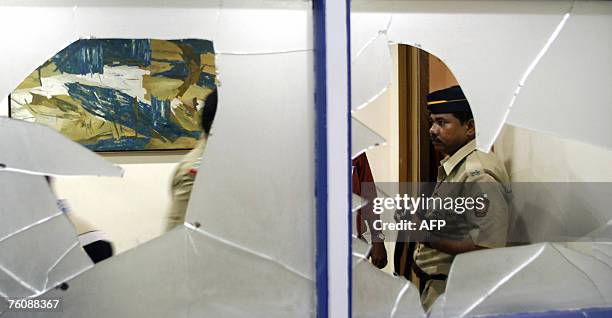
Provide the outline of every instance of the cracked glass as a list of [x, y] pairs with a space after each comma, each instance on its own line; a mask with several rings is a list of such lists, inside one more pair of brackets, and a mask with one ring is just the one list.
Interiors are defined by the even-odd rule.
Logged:
[[[477, 142], [479, 149], [488, 151], [499, 133], [514, 103], [514, 98], [524, 81], [524, 76], [572, 5], [572, 1], [533, 1], [517, 6], [511, 1], [487, 1], [483, 2], [459, 1], [448, 2], [416, 1], [399, 2], [387, 1], [380, 2], [354, 1], [352, 5], [352, 12], [357, 16], [356, 23], [367, 23], [371, 26], [369, 34], [361, 28], [352, 40], [357, 43], [362, 43], [379, 34], [383, 34], [391, 43], [408, 44], [426, 51], [440, 58], [454, 73], [470, 102], [478, 127]], [[370, 89], [379, 92], [388, 84], [378, 80], [379, 74], [369, 74], [370, 79], [366, 78], [353, 79], [363, 87], [378, 85], [377, 89]], [[359, 57], [353, 53], [352, 65], [360, 65]], [[381, 31], [380, 27], [385, 19], [389, 23]], [[373, 63], [381, 65], [391, 63], [378, 61]], [[377, 45], [375, 41], [370, 41], [369, 45]], [[480, 89], [486, 81], [486, 89]], [[505, 63], [498, 63], [501, 58]], [[380, 23], [366, 22], [368, 20]], [[352, 73], [359, 74], [359, 70]]]
[[[0, 156], [0, 170], [14, 171], [33, 174], [54, 176], [61, 175], [65, 176], [76, 175], [111, 176], [121, 176], [123, 173], [121, 168], [113, 165], [104, 159], [94, 154], [83, 147], [68, 140], [57, 132], [42, 125], [0, 117], [0, 145], [4, 149], [16, 149], [12, 151], [1, 151]], [[64, 155], [57, 155], [59, 153]]]
[[[52, 289], [45, 298], [63, 298], [63, 312], [32, 313], [32, 317], [77, 317], [86, 311], [89, 317], [107, 317], [110, 311], [133, 317], [199, 317], [203, 313], [217, 317], [232, 316], [293, 317], [312, 317], [314, 308], [303, 296], [311, 292], [314, 287], [313, 281], [300, 275], [276, 262], [239, 246], [229, 244], [222, 239], [209, 236], [196, 229], [178, 227], [165, 235], [144, 244], [120, 256], [113, 258], [68, 282], [67, 290]], [[142, 291], [147, 291], [146, 296], [142, 296]]]
[[[399, 64], [392, 45], [409, 45], [433, 55], [452, 72], [454, 84], [459, 83], [471, 107], [476, 124], [476, 148], [485, 152], [494, 151], [502, 155], [515, 181], [608, 181], [605, 165], [592, 174], [586, 169], [588, 153], [596, 151], [604, 155], [610, 147], [609, 107], [604, 105], [610, 93], [610, 25], [612, 21], [611, 4], [603, 1], [562, 1], [467, 1], [351, 1], [352, 116], [363, 121], [353, 123], [352, 139], [353, 155], [367, 152], [381, 198], [389, 197], [401, 173], [393, 171], [395, 151], [402, 151], [395, 135], [397, 118], [389, 115], [398, 113], [394, 106], [405, 87], [398, 87], [405, 65]], [[610, 273], [611, 256], [609, 225], [610, 214], [605, 207], [605, 186], [596, 183], [579, 186], [568, 184], [539, 184], [541, 190], [550, 185], [554, 190], [515, 194], [517, 206], [534, 242], [545, 241], [546, 233], [556, 231], [575, 232], [572, 239], [583, 241], [560, 244], [543, 243], [458, 254], [449, 272], [447, 289], [427, 311], [430, 317], [466, 317], [611, 306]], [[369, 288], [387, 280], [398, 286], [402, 278], [388, 275], [399, 267], [377, 270], [368, 260], [372, 245], [353, 238], [353, 316], [360, 317], [378, 311], [377, 316], [394, 316], [388, 310], [391, 299], [404, 299], [397, 290], [383, 298], [367, 294]], [[405, 159], [420, 155], [411, 139]], [[550, 216], [526, 215], [536, 207], [550, 212]], [[569, 151], [555, 159], [547, 160], [566, 148], [583, 151], [584, 155]], [[416, 316], [422, 313], [421, 305], [412, 307], [406, 316]], [[590, 150], [564, 140], [574, 140], [595, 146]], [[419, 280], [413, 272], [413, 289], [418, 299]], [[396, 242], [389, 232], [382, 231], [388, 242]], [[387, 251], [387, 258], [399, 257], [396, 250]], [[379, 130], [380, 140], [371, 137], [375, 126]], [[539, 133], [564, 139], [544, 139]], [[598, 231], [583, 235], [599, 225], [603, 225]], [[521, 138], [510, 140], [521, 129]], [[369, 273], [356, 267], [356, 263], [368, 269]], [[409, 121], [407, 130], [416, 128]], [[378, 185], [390, 181], [390, 186]]]
[[364, 258], [365, 254], [364, 245], [368, 247], [368, 243], [354, 244], [360, 239], [353, 239], [353, 259], [352, 272], [353, 286], [352, 290], [353, 312], [353, 317], [426, 317], [420, 303], [418, 289], [410, 282], [404, 279], [391, 276], [381, 271]]
[[360, 155], [368, 150], [385, 143], [385, 139], [373, 130], [362, 123], [353, 117], [351, 121], [352, 123], [352, 131], [351, 142], [352, 158], [354, 159]]
[[[291, 267], [308, 277], [313, 277], [314, 226], [313, 185], [314, 166], [312, 164], [314, 147], [312, 122], [314, 114], [312, 110], [312, 52], [290, 52], [277, 54], [233, 55], [222, 55], [217, 58], [217, 65], [221, 71], [220, 110], [212, 130], [213, 136], [207, 145], [206, 168], [198, 174], [187, 212], [186, 222], [193, 224], [200, 223], [202, 230], [254, 250], [262, 252]], [[266, 79], [285, 78], [278, 85], [270, 86], [269, 82], [261, 79], [262, 73], [249, 65], [255, 65], [266, 70]], [[247, 85], [244, 78], [253, 78]], [[230, 152], [244, 155], [228, 156]], [[305, 85], [296, 86], [299, 81]]]
[[[138, 317], [260, 316], [265, 317], [312, 317], [315, 311], [314, 244], [314, 90], [311, 3], [302, 1], [259, 1], [255, 7], [250, 1], [195, 1], [153, 2], [148, 4], [112, 2], [101, 5], [78, 1], [57, 1], [44, 9], [35, 1], [24, 6], [8, 3], [2, 5], [0, 25], [6, 30], [26, 19], [34, 18], [35, 22], [6, 36], [22, 54], [6, 50], [1, 60], [18, 62], [2, 64], [11, 75], [0, 79], [0, 91], [5, 95], [44, 60], [78, 38], [193, 38], [210, 40], [214, 43], [220, 105], [211, 132], [202, 171], [198, 173], [188, 210], [186, 223], [158, 238], [93, 266], [81, 250], [73, 228], [65, 216], [60, 214], [32, 228], [36, 232], [13, 235], [0, 243], [4, 255], [17, 252], [15, 246], [36, 240], [43, 251], [34, 264], [19, 271], [19, 266], [34, 259], [24, 251], [2, 264], [12, 273], [0, 277], [3, 286], [12, 287], [1, 296], [0, 306], [4, 306], [7, 297], [63, 298], [62, 312], [33, 312], [34, 317], [80, 317], [84, 311], [91, 317], [104, 317], [116, 313]], [[110, 165], [93, 164], [102, 159], [86, 150], [57, 152], [57, 145], [70, 142], [37, 131], [37, 126], [29, 124], [23, 128], [8, 127], [12, 120], [3, 119], [2, 127], [13, 134], [5, 145], [18, 148], [27, 173], [47, 175], [120, 175], [121, 170]], [[0, 227], [8, 233], [41, 217], [37, 206], [22, 204], [28, 217]], [[52, 138], [54, 145], [43, 145], [27, 153], [17, 142], [28, 137]], [[56, 157], [50, 164], [39, 167], [35, 158], [41, 155]], [[11, 275], [27, 278], [26, 284], [11, 281]], [[10, 155], [6, 161], [21, 169], [20, 162]], [[73, 166], [62, 163], [74, 155]], [[11, 317], [20, 315], [8, 310], [4, 315]], [[43, 17], [58, 22], [42, 24]], [[22, 41], [34, 36], [44, 41]], [[66, 283], [61, 290], [53, 288], [59, 283]]]
[[[533, 69], [516, 99], [507, 122], [513, 125], [572, 139], [600, 147], [612, 149], [612, 129], [605, 119], [612, 117], [612, 111], [606, 101], [612, 100], [612, 93], [609, 88], [612, 84], [612, 73], [603, 69], [609, 70], [609, 58], [612, 53], [612, 6], [607, 2], [576, 1], [563, 17], [563, 21], [559, 23], [557, 33], [539, 62]], [[584, 52], [586, 58], [576, 58], [577, 52]], [[566, 129], [571, 125], [578, 129]]]
[[18, 298], [38, 296], [88, 269], [92, 266], [91, 261], [81, 249], [73, 226], [67, 218], [60, 213], [55, 216], [34, 225], [29, 228], [16, 232], [0, 241], [0, 253], [11, 256], [3, 259], [0, 263], [0, 269], [2, 276], [1, 294], [5, 297]]
[[[461, 317], [522, 312], [532, 312], [581, 308], [605, 307], [612, 305], [612, 268], [592, 257], [556, 244], [543, 243], [529, 246], [487, 250], [476, 253], [470, 253], [458, 256], [450, 274], [445, 298], [435, 304], [432, 313], [432, 317]], [[554, 297], [543, 297], [539, 295], [554, 295]], [[485, 258], [486, 262], [478, 261]]]

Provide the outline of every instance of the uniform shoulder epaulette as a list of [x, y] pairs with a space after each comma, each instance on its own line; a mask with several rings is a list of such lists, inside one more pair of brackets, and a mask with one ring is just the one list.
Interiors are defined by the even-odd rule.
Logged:
[[484, 174], [484, 170], [483, 165], [478, 155], [477, 156], [477, 151], [476, 151], [472, 153], [466, 158], [466, 170], [467, 174], [471, 177], [476, 177], [481, 175]]

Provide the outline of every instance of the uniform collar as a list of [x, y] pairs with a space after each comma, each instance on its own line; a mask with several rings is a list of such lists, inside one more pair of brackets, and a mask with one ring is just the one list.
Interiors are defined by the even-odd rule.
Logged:
[[477, 140], [473, 139], [454, 153], [453, 155], [444, 159], [440, 162], [443, 168], [446, 175], [449, 175], [458, 164], [466, 157], [471, 153], [476, 150], [476, 141]]

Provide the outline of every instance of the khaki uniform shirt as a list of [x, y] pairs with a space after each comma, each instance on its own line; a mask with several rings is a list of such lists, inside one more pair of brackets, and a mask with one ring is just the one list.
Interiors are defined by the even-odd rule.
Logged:
[[[441, 161], [441, 165], [438, 170], [438, 179], [432, 197], [460, 197], [469, 198], [486, 197], [486, 208], [479, 211], [466, 211], [460, 214], [446, 210], [440, 211], [430, 210], [426, 211], [424, 219], [442, 219], [446, 220], [446, 226], [439, 231], [433, 232], [437, 236], [460, 240], [471, 238], [475, 245], [490, 248], [505, 246], [510, 218], [509, 203], [510, 190], [509, 177], [503, 165], [494, 153], [486, 153], [476, 150], [474, 139], [451, 156]], [[416, 265], [424, 272], [430, 275], [442, 274], [448, 275], [454, 256], [418, 243], [414, 255]]]
[[197, 171], [198, 170], [206, 143], [206, 139], [200, 139], [196, 144], [193, 150], [185, 155], [175, 170], [171, 185], [171, 202], [166, 229], [168, 231], [177, 226], [184, 223], [186, 214], [186, 210], [194, 183]]

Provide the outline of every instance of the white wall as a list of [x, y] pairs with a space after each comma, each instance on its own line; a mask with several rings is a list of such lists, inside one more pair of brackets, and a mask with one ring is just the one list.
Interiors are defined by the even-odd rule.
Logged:
[[170, 199], [169, 188], [169, 182], [175, 166], [181, 156], [176, 154], [156, 155], [128, 155], [119, 156], [103, 155], [106, 159], [121, 166], [124, 170], [124, 178], [92, 177], [59, 178], [55, 183], [56, 190], [58, 197], [67, 199], [74, 213], [91, 223], [94, 227], [105, 232], [114, 244], [116, 253], [120, 253], [158, 236], [163, 233], [165, 218]]

